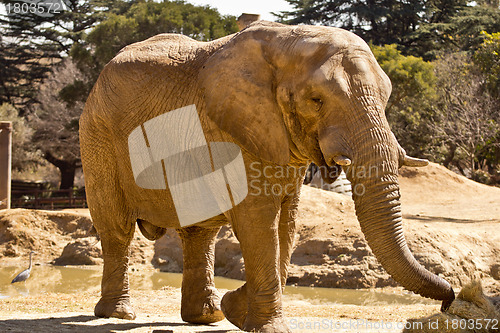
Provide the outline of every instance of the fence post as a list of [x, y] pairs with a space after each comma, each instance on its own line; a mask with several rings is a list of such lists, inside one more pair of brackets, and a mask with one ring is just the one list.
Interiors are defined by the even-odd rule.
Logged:
[[0, 122], [0, 209], [10, 209], [11, 193], [11, 172], [12, 134], [12, 122]]

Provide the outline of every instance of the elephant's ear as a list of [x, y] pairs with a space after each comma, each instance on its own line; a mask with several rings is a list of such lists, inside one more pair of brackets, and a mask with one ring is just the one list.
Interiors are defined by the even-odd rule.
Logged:
[[224, 131], [230, 134], [240, 145], [251, 153], [264, 160], [283, 165], [289, 162], [289, 148], [288, 137], [281, 113], [275, 98], [273, 85], [275, 81], [273, 67], [266, 61], [263, 49], [262, 42], [248, 33], [242, 32], [213, 54], [207, 61], [200, 72], [199, 77], [201, 87], [204, 91], [204, 95], [208, 116]]

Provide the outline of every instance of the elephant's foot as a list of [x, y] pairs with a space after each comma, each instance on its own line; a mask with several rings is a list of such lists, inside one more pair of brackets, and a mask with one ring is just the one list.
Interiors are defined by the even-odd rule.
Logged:
[[221, 307], [226, 319], [239, 328], [242, 329], [246, 319], [248, 311], [247, 293], [246, 288], [246, 284], [237, 289], [232, 291], [227, 292], [222, 298]]
[[280, 316], [267, 321], [264, 325], [262, 323], [249, 316], [248, 315], [243, 327], [243, 330], [252, 332], [267, 333], [291, 333], [291, 331], [288, 327], [285, 322], [284, 317]]
[[107, 299], [102, 297], [96, 305], [94, 310], [95, 316], [108, 318], [111, 317], [132, 320], [136, 318], [135, 312], [130, 304], [130, 301], [129, 297], [124, 297], [116, 299]]
[[181, 312], [182, 319], [187, 322], [199, 324], [207, 324], [217, 322], [222, 320], [225, 318], [220, 306], [221, 302], [220, 296], [218, 294], [216, 289], [210, 287], [201, 292], [190, 292], [183, 290]]
[[245, 331], [268, 333], [275, 332], [291, 332], [288, 328], [283, 317], [281, 315], [264, 322], [259, 321], [248, 314], [248, 305], [246, 285], [245, 283], [243, 286], [235, 290], [227, 292], [222, 299], [221, 306], [223, 312], [226, 317], [226, 319], [239, 328]]

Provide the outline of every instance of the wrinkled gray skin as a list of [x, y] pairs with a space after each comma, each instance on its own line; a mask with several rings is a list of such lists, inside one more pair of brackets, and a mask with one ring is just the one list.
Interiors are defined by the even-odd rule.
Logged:
[[[95, 309], [96, 316], [134, 319], [135, 315], [130, 305], [127, 269], [130, 243], [136, 223], [149, 239], [158, 239], [167, 227], [177, 227], [183, 241], [184, 271], [182, 290], [182, 319], [195, 323], [211, 323], [226, 318], [243, 330], [266, 332], [289, 332], [283, 317], [281, 298], [292, 250], [299, 191], [308, 160], [322, 166], [325, 180], [333, 180], [343, 166], [353, 186], [356, 211], [362, 229], [373, 252], [386, 270], [404, 287], [426, 297], [442, 300], [445, 309], [454, 298], [453, 290], [447, 282], [424, 269], [411, 255], [403, 235], [397, 171], [401, 165], [425, 165], [424, 161], [407, 157], [392, 133], [384, 115], [384, 110], [391, 91], [391, 83], [376, 61], [368, 46], [358, 37], [342, 29], [307, 26], [288, 26], [258, 21], [239, 33], [209, 43], [198, 42], [183, 36], [164, 34], [126, 47], [104, 69], [89, 98], [80, 121], [81, 150], [89, 205], [94, 224], [102, 240], [104, 263], [101, 299]], [[151, 118], [190, 104], [196, 104], [207, 141], [234, 142], [242, 148], [248, 178], [251, 183], [248, 196], [233, 209], [198, 225], [180, 229], [169, 190], [145, 190], [135, 184], [128, 153], [127, 139], [132, 130]], [[237, 290], [228, 292], [221, 301], [213, 284], [214, 240], [220, 225], [230, 223], [240, 243], [246, 270], [246, 284]], [[279, 173], [281, 166], [298, 172]]]

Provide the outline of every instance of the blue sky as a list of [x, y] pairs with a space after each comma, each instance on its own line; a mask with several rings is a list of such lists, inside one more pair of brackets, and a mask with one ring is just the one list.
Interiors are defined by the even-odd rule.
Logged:
[[244, 1], [234, 0], [187, 0], [185, 1], [197, 5], [209, 5], [209, 6], [217, 9], [221, 14], [228, 15], [233, 15], [237, 17], [243, 13], [257, 14], [261, 14], [261, 19], [274, 21], [275, 17], [270, 13], [273, 12], [285, 11], [291, 9], [290, 5], [284, 0], [248, 0]]

